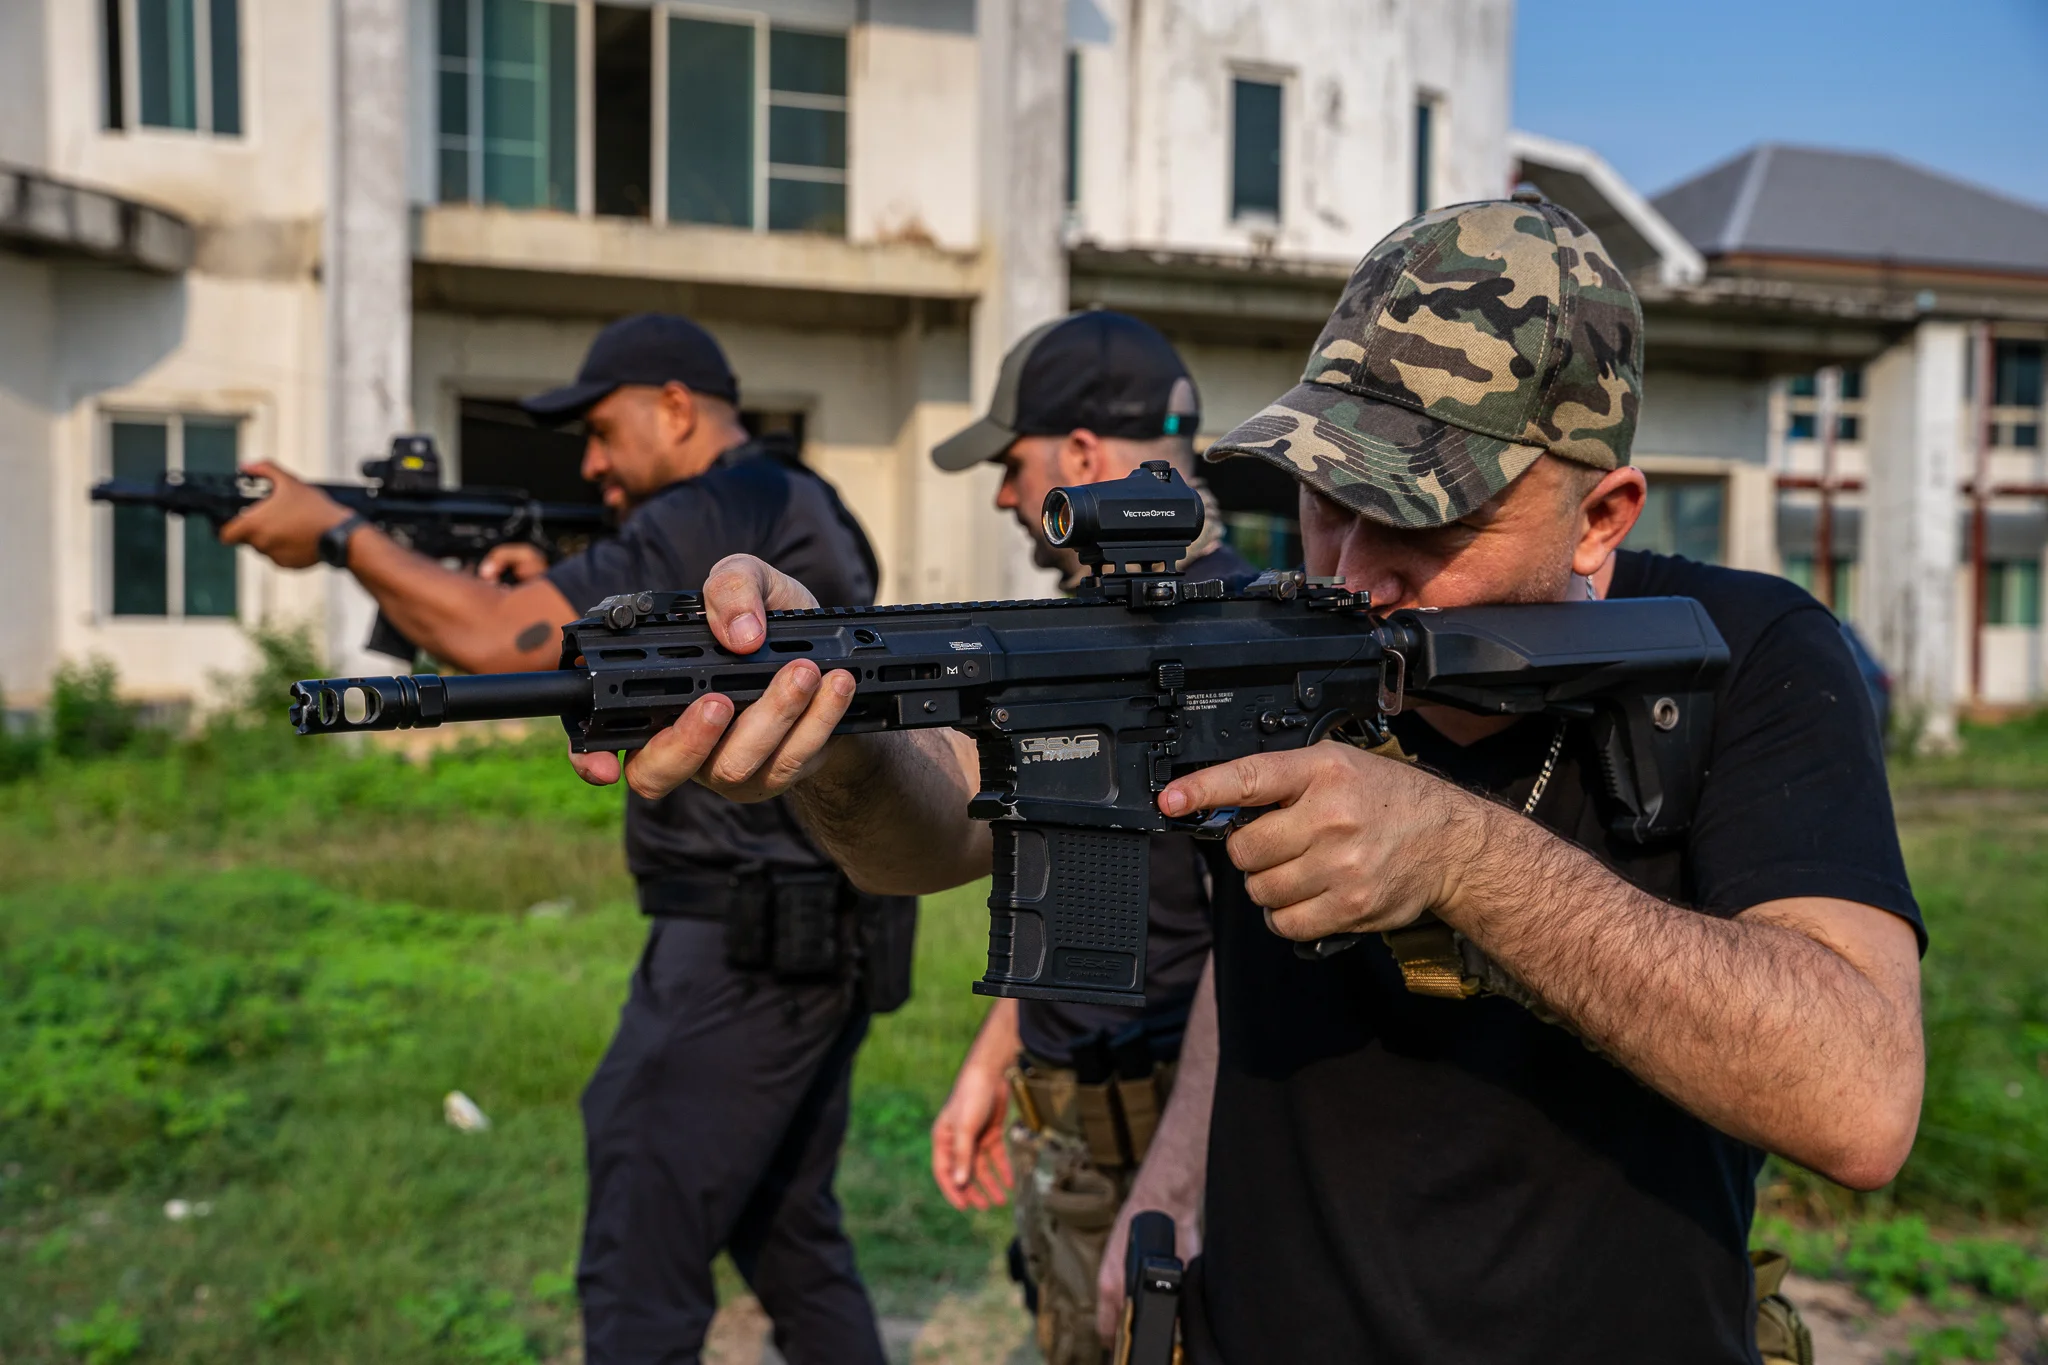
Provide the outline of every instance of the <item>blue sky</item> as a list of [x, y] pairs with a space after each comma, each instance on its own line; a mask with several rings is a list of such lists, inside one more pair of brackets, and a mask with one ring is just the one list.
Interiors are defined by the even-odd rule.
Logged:
[[1654, 194], [1761, 140], [1884, 151], [2048, 207], [2048, 0], [1629, 0], [1520, 0], [1516, 12], [1515, 126], [1593, 147], [1645, 194]]

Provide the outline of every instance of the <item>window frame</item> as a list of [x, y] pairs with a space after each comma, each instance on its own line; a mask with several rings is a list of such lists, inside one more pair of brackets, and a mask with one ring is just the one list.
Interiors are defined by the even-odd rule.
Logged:
[[[655, 17], [651, 198], [650, 221], [657, 226], [718, 226], [670, 218], [668, 193], [670, 71], [670, 18], [752, 27], [754, 31], [752, 157], [752, 200], [749, 227], [739, 230], [759, 233], [799, 231], [769, 228], [769, 182], [774, 179], [841, 184], [848, 198], [846, 230], [838, 240], [851, 236], [851, 195], [853, 163], [851, 30], [816, 24], [777, 22], [764, 11], [703, 4], [688, 0], [659, 0], [652, 6]], [[779, 102], [770, 86], [770, 47], [775, 30], [840, 38], [847, 51], [847, 94], [835, 97], [786, 92]], [[846, 119], [846, 165], [836, 170], [771, 162], [769, 157], [770, 109], [779, 103], [783, 106], [840, 112]], [[576, 0], [586, 8], [592, 0]]]
[[[1289, 131], [1294, 120], [1291, 112], [1294, 74], [1291, 70], [1246, 63], [1232, 63], [1225, 68], [1225, 78], [1229, 83], [1225, 101], [1227, 126], [1224, 186], [1225, 221], [1234, 227], [1255, 231], [1276, 231], [1287, 222], [1288, 170], [1292, 162], [1289, 145]], [[1275, 207], [1269, 212], [1263, 209], [1241, 210], [1238, 204], [1237, 166], [1238, 112], [1238, 84], [1270, 85], [1278, 91], [1278, 122], [1276, 149], [1279, 160]]]
[[[99, 6], [101, 35], [100, 68], [103, 82], [118, 69], [119, 88], [103, 91], [101, 131], [134, 134], [231, 139], [247, 143], [252, 139], [253, 110], [248, 77], [252, 11], [261, 8], [241, 0], [228, 0], [235, 8], [237, 51], [236, 70], [238, 130], [224, 133], [215, 129], [212, 28], [214, 0], [190, 0], [193, 12], [193, 51], [192, 55], [194, 126], [190, 128], [142, 121], [139, 0], [109, 0]], [[118, 32], [105, 32], [109, 13], [117, 17]]]
[[[165, 540], [165, 611], [161, 614], [116, 612], [114, 600], [115, 525], [112, 507], [104, 507], [95, 527], [95, 615], [98, 622], [119, 624], [167, 622], [240, 626], [246, 617], [248, 580], [236, 555], [235, 612], [221, 615], [191, 615], [186, 612], [185, 534], [167, 526]], [[245, 443], [258, 422], [257, 414], [246, 409], [191, 407], [144, 403], [106, 406], [98, 409], [94, 466], [99, 480], [113, 477], [113, 438], [116, 424], [159, 424], [166, 428], [165, 473], [184, 471], [187, 421], [234, 427], [236, 438], [236, 458], [238, 466], [250, 459]], [[165, 512], [167, 524], [177, 514]]]
[[[1780, 381], [1784, 397], [1783, 422], [1780, 437], [1788, 448], [1794, 442], [1818, 448], [1823, 438], [1818, 422], [1820, 403], [1816, 373], [1788, 376]], [[1836, 445], [1861, 447], [1868, 431], [1869, 404], [1868, 391], [1868, 364], [1842, 364], [1843, 380], [1836, 401]], [[1802, 417], [1807, 418], [1814, 429], [1807, 435], [1794, 434], [1793, 421]], [[1799, 393], [1794, 390], [1800, 379], [1815, 380], [1813, 393]], [[1857, 397], [1848, 397], [1848, 374], [1857, 373]], [[1855, 435], [1842, 431], [1846, 424]]]

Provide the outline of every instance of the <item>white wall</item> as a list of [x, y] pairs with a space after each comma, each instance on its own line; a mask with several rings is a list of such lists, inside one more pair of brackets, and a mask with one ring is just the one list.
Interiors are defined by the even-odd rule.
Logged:
[[242, 7], [243, 136], [229, 138], [147, 127], [115, 132], [104, 130], [100, 5], [71, 0], [25, 0], [46, 7], [51, 172], [161, 204], [202, 224], [257, 219], [304, 219], [318, 214], [325, 201], [328, 9], [326, 0], [246, 0]]
[[1769, 381], [1687, 373], [1653, 366], [1647, 370], [1634, 450], [1640, 454], [1699, 457], [1764, 464], [1768, 458], [1770, 425], [1770, 388]]
[[[1227, 253], [1260, 249], [1263, 231], [1277, 253], [1351, 261], [1414, 211], [1413, 111], [1419, 92], [1437, 98], [1435, 203], [1499, 195], [1506, 190], [1512, 0], [1390, 0], [1368, 7], [1351, 0], [1185, 0], [1163, 5], [1131, 0], [1092, 0], [1102, 24], [1093, 41], [1081, 33], [1083, 147], [1077, 232], [1102, 244]], [[1264, 229], [1230, 221], [1232, 82], [1237, 75], [1283, 83], [1283, 208], [1276, 228]]]
[[976, 113], [979, 101], [976, 40], [971, 32], [873, 23], [853, 29], [849, 42], [848, 237], [855, 242], [907, 241], [969, 251], [980, 243], [975, 188], [979, 174]]
[[0, 686], [14, 705], [41, 693], [56, 662], [55, 584], [58, 576], [52, 541], [56, 472], [50, 452], [56, 302], [52, 266], [40, 261], [0, 253], [0, 301], [4, 301], [8, 320], [0, 329], [0, 486], [7, 500], [0, 514], [0, 583], [7, 584], [8, 606], [0, 615]]

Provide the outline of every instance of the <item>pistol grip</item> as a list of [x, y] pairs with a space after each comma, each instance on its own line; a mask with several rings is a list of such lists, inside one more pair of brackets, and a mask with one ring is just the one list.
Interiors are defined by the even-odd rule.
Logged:
[[1149, 837], [1142, 832], [994, 821], [994, 875], [989, 905], [991, 917], [988, 971], [973, 987], [977, 994], [1141, 1007], [1144, 1003], [1145, 955], [1149, 900]]

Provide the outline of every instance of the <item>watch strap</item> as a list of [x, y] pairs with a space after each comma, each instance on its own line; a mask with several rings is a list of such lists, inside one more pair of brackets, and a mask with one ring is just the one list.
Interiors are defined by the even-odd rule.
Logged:
[[354, 532], [367, 524], [367, 520], [361, 513], [352, 513], [349, 517], [322, 533], [318, 541], [318, 555], [321, 561], [333, 567], [345, 569], [347, 565], [348, 543]]

